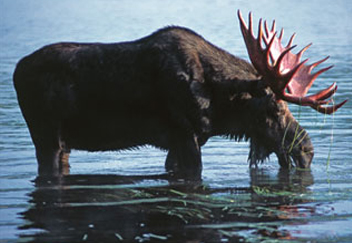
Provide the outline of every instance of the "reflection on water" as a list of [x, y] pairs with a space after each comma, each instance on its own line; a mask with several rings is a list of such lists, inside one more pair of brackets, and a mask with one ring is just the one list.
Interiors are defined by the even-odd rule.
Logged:
[[[31, 193], [29, 202], [32, 206], [22, 214], [26, 222], [20, 229], [36, 229], [40, 231], [20, 236], [30, 242], [76, 242], [82, 240], [92, 242], [129, 241], [142, 242], [150, 240], [154, 242], [169, 240], [180, 242], [214, 242], [227, 241], [234, 242], [240, 239], [247, 239], [254, 237], [264, 239], [288, 239], [292, 238], [289, 231], [280, 229], [282, 225], [297, 223], [302, 224], [301, 219], [309, 214], [314, 215], [315, 209], [297, 205], [309, 202], [309, 197], [300, 197], [301, 193], [309, 194], [308, 187], [314, 184], [313, 175], [308, 171], [301, 171], [289, 172], [281, 169], [274, 179], [262, 169], [252, 169], [250, 187], [240, 187], [212, 188], [201, 183], [188, 183], [177, 181], [168, 181], [166, 175], [146, 176], [88, 175], [70, 175], [57, 178], [44, 178], [38, 177], [35, 181], [36, 189]], [[155, 185], [149, 187], [150, 182]]]

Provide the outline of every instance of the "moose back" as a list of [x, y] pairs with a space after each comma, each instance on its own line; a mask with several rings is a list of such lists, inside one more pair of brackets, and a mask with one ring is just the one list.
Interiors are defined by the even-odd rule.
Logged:
[[[290, 167], [292, 160], [298, 167], [309, 168], [313, 157], [313, 146], [306, 131], [297, 122], [291, 114], [284, 100], [295, 103], [299, 99], [302, 105], [308, 105], [320, 112], [332, 113], [345, 103], [328, 107], [322, 105], [336, 90], [335, 84], [314, 96], [303, 97], [305, 93], [297, 90], [298, 84], [302, 84], [308, 90], [313, 81], [308, 82], [301, 76], [309, 76], [311, 69], [305, 72], [309, 67], [298, 61], [285, 68], [290, 70], [284, 74], [281, 71], [282, 66], [292, 59], [291, 46], [284, 48], [280, 44], [281, 38], [266, 28], [264, 35], [260, 21], [260, 32], [257, 39], [253, 38], [251, 15], [248, 29], [239, 11], [241, 28], [253, 66], [247, 62], [213, 45], [191, 30], [179, 27], [167, 27], [136, 41], [110, 44], [92, 43], [59, 43], [46, 46], [25, 57], [18, 63], [14, 75], [14, 82], [20, 107], [29, 129], [35, 147], [39, 174], [59, 174], [68, 170], [68, 160], [71, 149], [95, 151], [121, 150], [148, 144], [168, 151], [165, 165], [167, 171], [178, 177], [185, 178], [200, 178], [202, 169], [201, 148], [211, 136], [222, 135], [238, 140], [243, 139], [250, 141], [249, 161], [251, 166], [262, 162], [272, 153], [276, 153], [281, 167]], [[290, 93], [285, 93], [287, 87]]]

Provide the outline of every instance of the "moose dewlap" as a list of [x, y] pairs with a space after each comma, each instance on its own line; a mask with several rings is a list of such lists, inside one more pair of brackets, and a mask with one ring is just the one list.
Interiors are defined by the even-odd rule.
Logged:
[[307, 133], [292, 116], [285, 101], [311, 107], [319, 112], [332, 114], [347, 101], [327, 107], [328, 100], [337, 91], [335, 84], [314, 95], [305, 96], [317, 76], [331, 67], [312, 73], [313, 68], [325, 60], [309, 65], [300, 60], [305, 48], [297, 54], [292, 53], [293, 35], [285, 48], [281, 43], [282, 33], [277, 37], [274, 22], [271, 29], [260, 20], [257, 39], [253, 34], [251, 14], [248, 28], [239, 11], [240, 26], [252, 64], [245, 61], [213, 45], [189, 29], [178, 27], [167, 27], [136, 41], [110, 44], [92, 43], [59, 43], [46, 46], [25, 57], [18, 63], [14, 75], [14, 82], [20, 107], [29, 129], [35, 148], [40, 174], [58, 174], [67, 170], [70, 149], [96, 151], [119, 150], [148, 144], [168, 151], [165, 165], [167, 170], [178, 177], [187, 178], [201, 178], [201, 148], [211, 136], [223, 135], [237, 140], [245, 139], [250, 141], [249, 161], [251, 166], [263, 161], [272, 153], [276, 154], [281, 167], [291, 167], [292, 160], [297, 167], [309, 168], [313, 157], [313, 146]]

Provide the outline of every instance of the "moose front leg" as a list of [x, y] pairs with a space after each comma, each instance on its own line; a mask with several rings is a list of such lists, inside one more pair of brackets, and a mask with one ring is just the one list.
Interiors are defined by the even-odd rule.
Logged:
[[200, 148], [198, 144], [197, 138], [196, 136], [184, 139], [177, 139], [173, 141], [170, 148], [166, 160], [165, 165], [166, 171], [172, 174], [177, 178], [181, 178], [189, 180], [200, 180], [201, 178], [202, 165], [201, 158], [201, 152]]
[[177, 171], [177, 160], [176, 156], [174, 152], [174, 150], [170, 149], [168, 152], [165, 163], [165, 168], [168, 173], [174, 173], [172, 172]]

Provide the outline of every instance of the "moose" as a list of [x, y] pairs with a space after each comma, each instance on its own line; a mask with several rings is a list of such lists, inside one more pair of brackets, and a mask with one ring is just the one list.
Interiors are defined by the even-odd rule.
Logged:
[[270, 154], [275, 153], [281, 167], [288, 168], [295, 166], [301, 168], [309, 168], [314, 155], [313, 146], [307, 132], [300, 126], [291, 113], [286, 102], [310, 107], [321, 113], [332, 114], [347, 102], [330, 105], [328, 99], [338, 90], [335, 83], [315, 94], [306, 96], [316, 77], [331, 68], [331, 66], [312, 73], [313, 69], [327, 59], [308, 65], [307, 60], [301, 61], [302, 55], [309, 45], [296, 54], [292, 53], [294, 34], [286, 46], [282, 46], [283, 28], [278, 36], [274, 20], [271, 28], [260, 19], [257, 38], [253, 33], [253, 20], [250, 12], [248, 26], [238, 10], [240, 27], [252, 64], [218, 48], [190, 29], [175, 26], [162, 28], [148, 36], [135, 41], [118, 43], [57, 43], [46, 46], [23, 58], [17, 65], [13, 78], [20, 108], [28, 126], [32, 140], [35, 146], [39, 175], [55, 175], [63, 173], [69, 167], [68, 160], [71, 149], [93, 151], [108, 151], [128, 149], [148, 145], [168, 151], [165, 165], [166, 171], [178, 178], [201, 178], [202, 165], [201, 148], [211, 136], [224, 136], [236, 140], [250, 141], [249, 165], [254, 166], [266, 160]]

